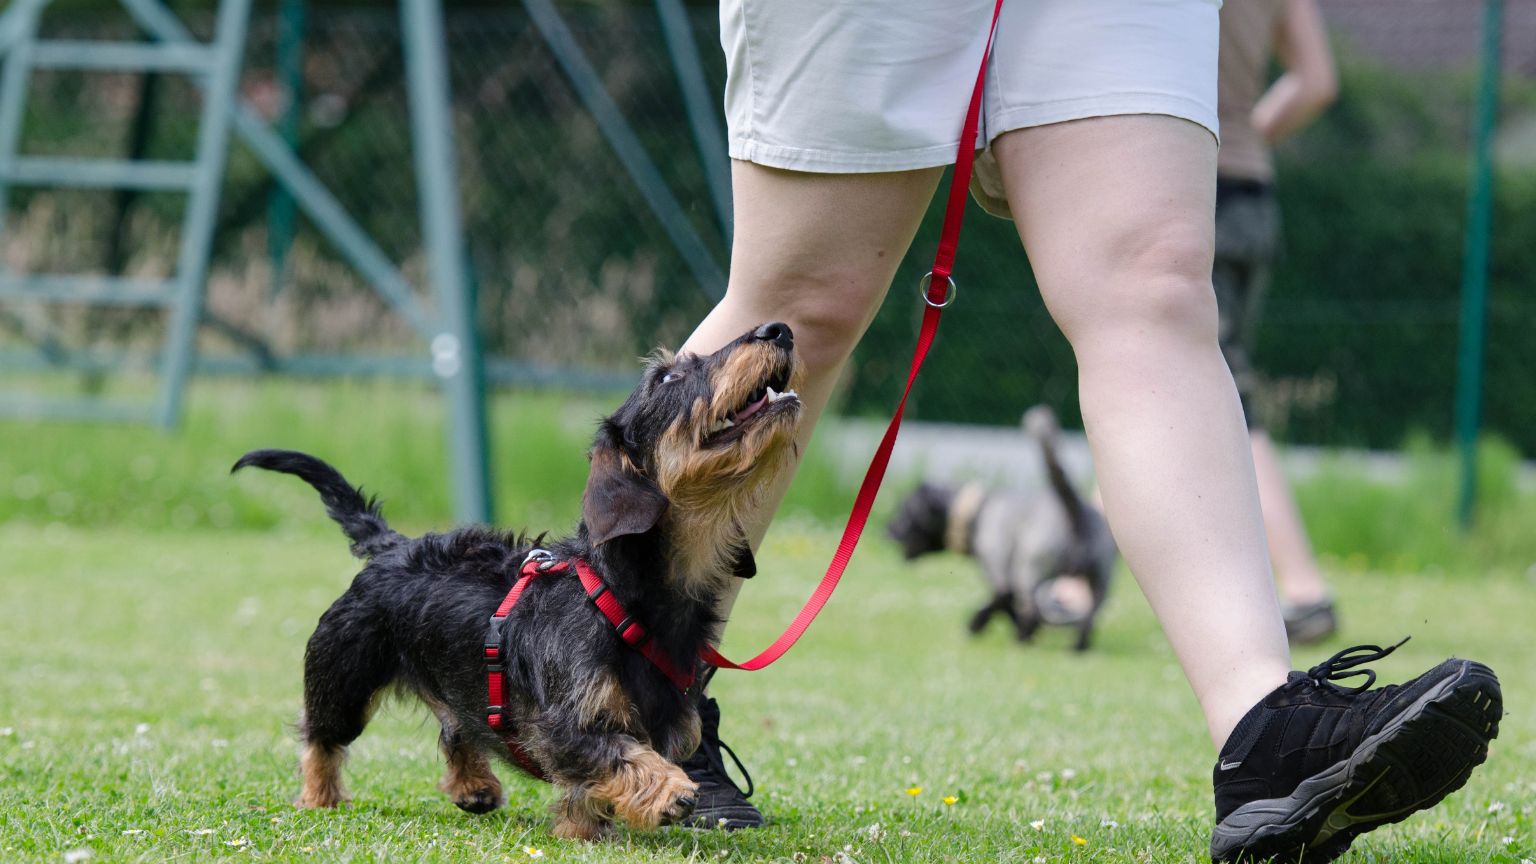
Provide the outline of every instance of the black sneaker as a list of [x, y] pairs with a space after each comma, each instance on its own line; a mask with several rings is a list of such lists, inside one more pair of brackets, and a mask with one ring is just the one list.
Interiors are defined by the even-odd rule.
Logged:
[[[1345, 852], [1355, 837], [1435, 804], [1465, 784], [1473, 768], [1484, 761], [1502, 715], [1501, 690], [1491, 669], [1470, 660], [1450, 659], [1407, 683], [1369, 691], [1376, 673], [1356, 667], [1385, 657], [1398, 646], [1360, 646], [1342, 651], [1305, 673], [1295, 672], [1240, 720], [1221, 753], [1213, 773], [1217, 823], [1210, 840], [1212, 861], [1329, 862]], [[1368, 679], [1361, 687], [1347, 688], [1331, 682], [1357, 676]]]
[[[734, 752], [719, 739], [720, 710], [714, 698], [701, 698], [698, 707], [701, 724], [701, 742], [697, 752], [678, 764], [698, 786], [697, 802], [690, 817], [680, 823], [690, 828], [731, 830], [761, 827], [765, 821], [760, 811], [748, 801], [755, 790], [750, 776]], [[730, 778], [722, 758], [722, 751], [730, 756], [748, 786], [745, 792]]]

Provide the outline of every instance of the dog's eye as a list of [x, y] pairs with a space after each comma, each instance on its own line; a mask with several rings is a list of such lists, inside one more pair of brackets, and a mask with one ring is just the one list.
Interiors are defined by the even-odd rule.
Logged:
[[667, 384], [680, 379], [684, 377], [682, 373], [673, 371], [675, 372], [667, 372], [661, 379], [660, 384]]

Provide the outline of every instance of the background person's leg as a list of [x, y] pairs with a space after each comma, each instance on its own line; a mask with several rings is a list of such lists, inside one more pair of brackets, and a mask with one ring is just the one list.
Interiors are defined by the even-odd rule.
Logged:
[[1129, 115], [1081, 120], [1008, 132], [994, 142], [1012, 209], [1047, 306], [1072, 345], [1078, 362], [1082, 410], [1109, 520], [1120, 548], [1164, 628], [1203, 709], [1212, 739], [1219, 748], [1237, 722], [1257, 701], [1285, 681], [1291, 665], [1269, 567], [1248, 440], [1232, 377], [1216, 342], [1216, 308], [1211, 283], [1215, 142], [1205, 128], [1161, 115]]
[[1329, 590], [1318, 565], [1287, 479], [1283, 473], [1275, 446], [1263, 429], [1252, 429], [1250, 437], [1267, 537], [1281, 595], [1287, 603], [1299, 606], [1321, 603], [1329, 599]]
[[[864, 174], [816, 174], [785, 171], [739, 161], [733, 163], [735, 229], [728, 289], [726, 295], [682, 346], [682, 351], [711, 352], [755, 326], [773, 320], [790, 324], [806, 375], [798, 391], [804, 407], [799, 440], [802, 453], [848, 359], [875, 314], [916, 231], [943, 169], [936, 168], [905, 172]], [[792, 477], [787, 472], [780, 485], [766, 494], [746, 527], [754, 549], [761, 541]], [[737, 581], [721, 612], [727, 616], [741, 582]]]

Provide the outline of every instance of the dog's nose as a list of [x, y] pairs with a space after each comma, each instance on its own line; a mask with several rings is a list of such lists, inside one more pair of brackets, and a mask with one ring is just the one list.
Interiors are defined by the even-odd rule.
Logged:
[[793, 347], [793, 335], [789, 326], [781, 322], [775, 322], [762, 325], [752, 334], [756, 340], [769, 341], [782, 348], [789, 349]]

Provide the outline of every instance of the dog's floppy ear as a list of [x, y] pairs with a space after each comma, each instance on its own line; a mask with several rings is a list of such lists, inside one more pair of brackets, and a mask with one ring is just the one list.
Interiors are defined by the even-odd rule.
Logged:
[[582, 513], [592, 544], [601, 545], [618, 536], [643, 533], [655, 526], [668, 506], [668, 499], [653, 482], [638, 471], [622, 452], [612, 429], [605, 427], [599, 434], [591, 452], [589, 477], [582, 501]]

